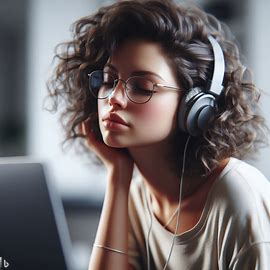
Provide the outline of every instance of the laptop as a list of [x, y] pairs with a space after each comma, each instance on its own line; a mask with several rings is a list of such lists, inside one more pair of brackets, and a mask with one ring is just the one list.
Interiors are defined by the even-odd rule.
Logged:
[[34, 161], [27, 158], [0, 158], [0, 269], [17, 270], [43, 270], [47, 269], [58, 270], [74, 270], [74, 261], [72, 257], [72, 245], [60, 195], [57, 193], [53, 184], [46, 175], [46, 165], [40, 162]]

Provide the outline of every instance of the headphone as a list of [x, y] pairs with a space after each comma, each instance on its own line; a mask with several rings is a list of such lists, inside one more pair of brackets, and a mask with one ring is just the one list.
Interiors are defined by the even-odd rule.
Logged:
[[222, 86], [225, 70], [225, 64], [223, 52], [221, 47], [217, 41], [213, 36], [208, 36], [208, 39], [211, 45], [213, 50], [214, 60], [214, 68], [210, 85], [208, 89], [203, 89], [199, 87], [195, 87], [188, 90], [186, 94], [182, 98], [178, 113], [178, 123], [180, 130], [185, 132], [192, 136], [197, 136], [201, 134], [203, 130], [205, 130], [208, 124], [211, 120], [215, 114], [217, 110], [216, 100], [220, 95], [223, 89], [223, 84]]

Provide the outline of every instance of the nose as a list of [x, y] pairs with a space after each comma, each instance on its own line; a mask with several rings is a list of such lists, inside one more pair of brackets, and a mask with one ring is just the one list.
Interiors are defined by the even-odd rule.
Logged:
[[125, 96], [125, 82], [121, 80], [118, 80], [113, 90], [109, 96], [108, 98], [110, 106], [126, 107], [127, 101], [126, 97]]

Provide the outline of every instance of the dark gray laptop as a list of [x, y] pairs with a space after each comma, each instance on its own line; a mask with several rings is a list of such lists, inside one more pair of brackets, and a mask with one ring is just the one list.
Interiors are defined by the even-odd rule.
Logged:
[[31, 269], [40, 270], [50, 269], [54, 270], [69, 270], [73, 269], [72, 246], [60, 196], [56, 193], [52, 182], [45, 176], [46, 168], [44, 164], [38, 162], [34, 162], [24, 158], [0, 158], [0, 269], [17, 270]]

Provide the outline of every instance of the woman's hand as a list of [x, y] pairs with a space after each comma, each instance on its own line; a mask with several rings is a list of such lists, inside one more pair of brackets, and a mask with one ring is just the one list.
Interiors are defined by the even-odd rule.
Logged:
[[[104, 164], [108, 170], [107, 185], [98, 227], [94, 242], [105, 246], [114, 247], [126, 253], [128, 252], [128, 230], [129, 218], [128, 211], [129, 193], [133, 170], [134, 163], [131, 157], [122, 149], [114, 148], [107, 146], [104, 142], [97, 139], [91, 129], [92, 125], [90, 119], [81, 125], [81, 132], [86, 136], [88, 148], [98, 156]], [[128, 269], [128, 261], [126, 256], [122, 255], [118, 255], [114, 252], [109, 252], [104, 249], [98, 248], [93, 248], [89, 264], [89, 270], [111, 269], [113, 265], [117, 265], [116, 269]]]
[[[83, 134], [86, 135], [87, 145], [89, 148], [91, 150], [98, 156], [105, 166], [110, 173], [116, 173], [121, 175], [121, 178], [129, 178], [125, 181], [131, 181], [134, 166], [134, 162], [126, 149], [122, 148], [114, 148], [107, 146], [104, 142], [98, 141], [95, 135], [91, 129], [90, 122], [86, 120], [81, 125], [80, 129]], [[131, 182], [127, 183], [128, 184]]]

